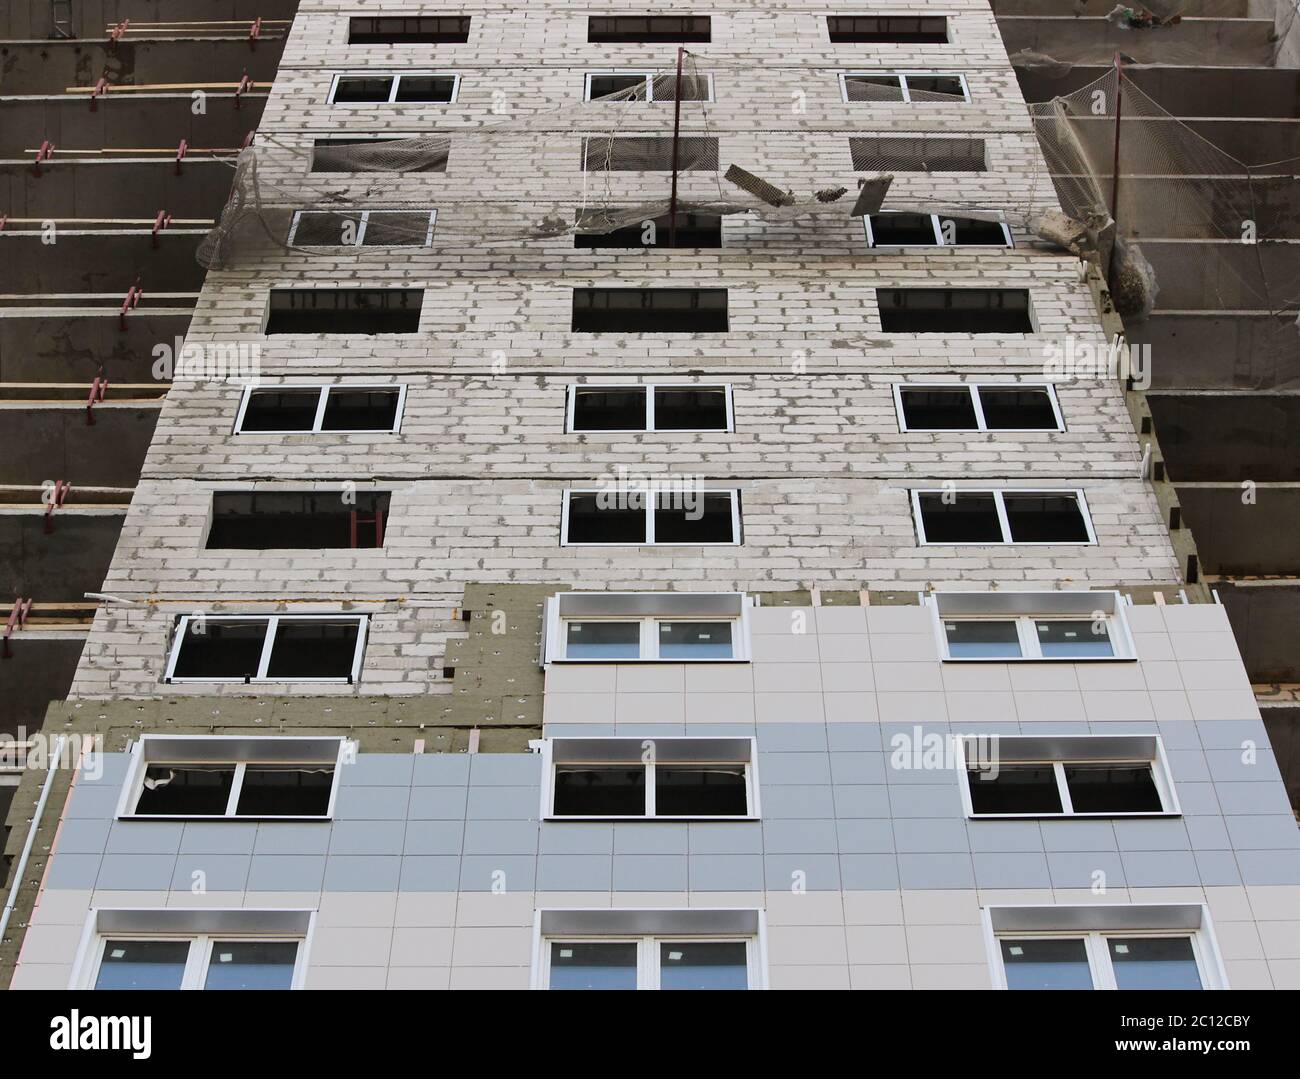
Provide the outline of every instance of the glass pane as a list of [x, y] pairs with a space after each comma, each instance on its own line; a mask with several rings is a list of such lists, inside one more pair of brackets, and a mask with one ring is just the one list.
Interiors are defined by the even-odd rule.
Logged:
[[297, 942], [214, 941], [204, 987], [209, 990], [288, 990], [291, 986], [298, 946]]
[[283, 816], [323, 816], [328, 813], [334, 770], [333, 765], [248, 764], [235, 811], [238, 816], [272, 817]]
[[[240, 429], [244, 432], [273, 431], [308, 431], [312, 429], [319, 399], [319, 389], [283, 391], [254, 391], [250, 393]], [[309, 243], [299, 235], [297, 243]]]
[[700, 623], [682, 622], [659, 622], [658, 626], [659, 644], [659, 657], [663, 659], [674, 658], [708, 658], [723, 659], [733, 657], [732, 636], [732, 624], [728, 622]]
[[95, 985], [95, 989], [136, 990], [180, 990], [191, 942], [187, 940], [170, 941], [107, 940]]
[[298, 620], [280, 619], [266, 673], [269, 678], [288, 680], [303, 678], [348, 678], [352, 672], [360, 626], [356, 621], [336, 622], [325, 620]]
[[1009, 247], [1007, 235], [1000, 222], [969, 218], [950, 218], [940, 216], [939, 227], [945, 243], [963, 246], [986, 246]]
[[1093, 989], [1094, 985], [1091, 977], [1084, 939], [1037, 939], [1009, 940], [1005, 939], [1000, 941], [1008, 989], [1047, 990]]
[[1012, 621], [947, 621], [943, 624], [951, 658], [1020, 658], [1021, 652], [1016, 622]]
[[363, 246], [425, 246], [429, 236], [430, 214], [426, 211], [409, 212], [370, 212], [362, 239]]
[[1053, 767], [1049, 764], [995, 764], [982, 768], [968, 768], [969, 787], [974, 813], [1051, 814], [1062, 812], [1062, 805]]
[[656, 767], [656, 816], [744, 816], [748, 812], [745, 768], [742, 764], [688, 765], [659, 763]]
[[1176, 937], [1172, 938], [1110, 938], [1107, 942], [1118, 989], [1155, 990], [1199, 990], [1204, 988], [1197, 967], [1190, 938]]
[[938, 243], [931, 215], [926, 214], [894, 213], [873, 214], [870, 219], [873, 246], [934, 246]]
[[396, 102], [425, 102], [446, 103], [451, 102], [456, 80], [450, 76], [417, 76], [407, 75], [400, 78], [395, 98]]
[[644, 816], [646, 811], [646, 769], [642, 766], [612, 765], [561, 765], [555, 767], [554, 813], [558, 816]]
[[603, 431], [644, 430], [646, 426], [646, 390], [642, 387], [631, 387], [624, 389], [575, 389], [574, 394], [573, 427], [575, 431]]
[[637, 990], [637, 945], [633, 942], [609, 943], [567, 943], [553, 942], [551, 946], [549, 988], [564, 990]]
[[335, 103], [378, 103], [387, 102], [392, 88], [392, 76], [381, 76], [379, 77], [351, 77], [341, 78], [337, 81], [334, 97]]
[[979, 393], [987, 427], [991, 430], [1057, 430], [1058, 422], [1049, 393], [1043, 389], [1020, 389], [981, 387]]
[[993, 494], [955, 494], [925, 493], [919, 497], [921, 515], [927, 543], [1003, 543], [1003, 538]]
[[733, 526], [732, 497], [727, 494], [711, 494], [688, 490], [680, 493], [659, 494], [655, 514], [655, 544], [730, 544], [737, 540]]
[[566, 540], [571, 544], [641, 544], [646, 542], [646, 498], [643, 494], [631, 491], [624, 494], [613, 490], [604, 494], [570, 494], [568, 505], [568, 524]]
[[660, 944], [660, 987], [664, 990], [743, 990], [748, 988], [747, 947], [744, 941], [727, 942], [664, 942]]
[[970, 392], [967, 388], [937, 389], [902, 389], [900, 393], [906, 423], [909, 429], [924, 430], [976, 430], [978, 425]]
[[1114, 657], [1114, 650], [1105, 620], [1036, 620], [1036, 629], [1043, 657], [1065, 658]]
[[591, 622], [572, 622], [565, 622], [566, 638], [566, 659], [637, 659], [640, 655], [640, 636], [641, 628], [639, 623]]
[[202, 679], [256, 677], [268, 624], [264, 621], [224, 622], [208, 618], [196, 618], [188, 623], [172, 677]]
[[322, 421], [322, 431], [389, 431], [394, 427], [399, 398], [399, 390], [361, 390], [331, 389], [327, 397], [326, 406]]
[[[349, 246], [355, 244], [362, 231], [362, 211], [347, 213], [303, 211], [298, 216], [293, 242], [297, 246]], [[317, 394], [313, 392], [313, 405]]]
[[[726, 391], [722, 388], [680, 388], [656, 387], [655, 392], [655, 429], [660, 431], [677, 430], [710, 430], [725, 431], [728, 426]], [[679, 232], [678, 246], [684, 246], [682, 238]]]
[[595, 100], [617, 94], [622, 96], [619, 100], [645, 100], [647, 85], [646, 75], [627, 74], [617, 75], [594, 75], [590, 77], [590, 99]]
[[1090, 813], [1160, 812], [1163, 808], [1151, 766], [1148, 762], [1131, 763], [1066, 764], [1064, 768], [1067, 785], [1075, 813]]
[[1040, 543], [1089, 543], [1089, 535], [1077, 497], [1073, 495], [1019, 494], [1008, 493], [1003, 496], [1012, 542], [1017, 543], [1033, 542]]
[[225, 815], [236, 767], [232, 764], [204, 765], [152, 764], [147, 767], [142, 790], [135, 809], [135, 813], [189, 816], [220, 816]]

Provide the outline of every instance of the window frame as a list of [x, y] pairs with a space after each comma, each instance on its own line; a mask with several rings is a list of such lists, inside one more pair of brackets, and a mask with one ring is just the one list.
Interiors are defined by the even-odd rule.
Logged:
[[[645, 69], [625, 69], [621, 70], [603, 69], [587, 71], [584, 75], [584, 86], [583, 101], [587, 103], [600, 102], [599, 98], [593, 99], [591, 92], [593, 78], [616, 76], [628, 77], [643, 76], [646, 88], [646, 96], [643, 103], [673, 103], [673, 98], [660, 101], [654, 97], [654, 80], [664, 73]], [[716, 102], [713, 72], [689, 76], [695, 79], [705, 79], [707, 91], [705, 98], [683, 100], [682, 104], [707, 104]]]
[[[388, 105], [408, 106], [412, 105], [427, 106], [458, 104], [462, 77], [459, 73], [450, 71], [415, 69], [360, 69], [333, 72], [325, 103], [349, 107], [368, 107]], [[407, 77], [431, 77], [450, 78], [454, 81], [449, 101], [396, 101], [402, 79]], [[339, 82], [344, 79], [366, 79], [387, 78], [391, 80], [388, 99], [384, 101], [362, 102], [343, 101], [339, 102], [335, 100]]]
[[[752, 737], [723, 738], [706, 736], [632, 737], [615, 735], [557, 739], [561, 744], [574, 741], [627, 745], [634, 752], [635, 760], [597, 759], [555, 759], [555, 738], [544, 738], [538, 744], [542, 755], [543, 781], [541, 796], [541, 817], [543, 821], [572, 823], [622, 821], [645, 822], [740, 822], [761, 820], [758, 774], [758, 741]], [[689, 746], [692, 742], [715, 743], [721, 741], [748, 744], [748, 760], [726, 760], [704, 754], [697, 758], [664, 760], [663, 765], [696, 766], [701, 765], [744, 766], [747, 813], [722, 815], [712, 814], [667, 815], [655, 813], [655, 771], [658, 754], [651, 761], [643, 761], [640, 756], [647, 746], [671, 743], [675, 747]], [[638, 814], [604, 814], [580, 815], [555, 813], [556, 769], [571, 765], [585, 765], [605, 767], [641, 767], [646, 770], [645, 795], [645, 812]]]
[[[247, 822], [319, 822], [333, 819], [340, 786], [342, 768], [355, 756], [355, 744], [342, 737], [316, 736], [163, 735], [143, 734], [133, 744], [114, 819], [126, 821]], [[247, 764], [322, 765], [329, 763], [322, 754], [311, 760], [257, 756], [249, 752], [249, 743], [273, 744], [277, 749], [295, 744], [303, 746], [305, 758], [308, 744], [338, 742], [334, 758], [331, 790], [326, 812], [322, 815], [240, 815], [235, 812]], [[136, 812], [149, 765], [158, 764], [233, 765], [236, 771], [225, 813], [221, 815], [155, 814]], [[194, 752], [161, 759], [149, 756], [154, 747], [166, 748], [172, 746], [182, 750], [192, 747]], [[229, 747], [229, 753], [213, 754], [225, 746]]]
[[[372, 215], [400, 214], [407, 215], [428, 212], [428, 223], [423, 244], [386, 244], [368, 245], [371, 250], [418, 248], [427, 248], [431, 246], [436, 223], [437, 208], [393, 209], [353, 209], [323, 208], [306, 208], [294, 211], [286, 241], [287, 246], [306, 247], [321, 250], [363, 248], [366, 229]], [[325, 245], [315, 244], [295, 244], [296, 234], [303, 214], [310, 213], [358, 214], [360, 218], [356, 241], [352, 245], [336, 244]]]
[[[964, 816], [969, 820], [1060, 820], [1175, 819], [1183, 816], [1162, 738], [1159, 734], [1133, 736], [1098, 734], [1068, 735], [1070, 742], [1098, 741], [1098, 748], [1107, 750], [1107, 755], [1091, 757], [1080, 755], [1061, 759], [1025, 758], [999, 759], [999, 765], [1031, 764], [1052, 765], [1062, 810], [1058, 812], [1013, 812], [983, 813], [975, 811], [970, 788], [969, 737], [984, 737], [979, 735], [957, 738], [959, 784]], [[1066, 766], [1076, 764], [1146, 764], [1150, 766], [1153, 780], [1163, 808], [1157, 811], [1075, 812], [1064, 772]], [[1133, 741], [1154, 739], [1154, 755], [1130, 754], [1110, 755], [1109, 743]], [[998, 741], [1015, 741], [1017, 736], [1008, 736]]]
[[[919, 546], [954, 547], [1040, 547], [1063, 546], [1075, 547], [1096, 546], [1098, 542], [1083, 488], [1012, 487], [1004, 488], [956, 488], [953, 492], [956, 496], [992, 494], [1003, 540], [999, 541], [979, 541], [931, 542], [926, 537], [920, 499], [922, 495], [942, 495], [947, 493], [942, 487], [911, 488], [910, 495], [913, 520]], [[1087, 541], [1017, 541], [1012, 539], [1003, 496], [1008, 493], [1014, 495], [1074, 495], [1088, 536]]]
[[[887, 250], [905, 250], [913, 248], [928, 248], [932, 247], [957, 249], [968, 248], [998, 250], [1015, 248], [1015, 241], [1010, 229], [1005, 220], [987, 223], [999, 225], [1005, 239], [1005, 244], [979, 244], [947, 243], [944, 239], [940, 221], [942, 217], [950, 217], [954, 215], [928, 214], [911, 214], [907, 211], [880, 211], [876, 214], [864, 215], [862, 219], [868, 247], [874, 249]], [[935, 243], [928, 244], [886, 244], [875, 242], [872, 218], [883, 215], [929, 216]], [[972, 212], [993, 212], [977, 207], [971, 207]]]
[[649, 547], [690, 548], [697, 547], [718, 548], [742, 546], [744, 541], [742, 523], [740, 489], [735, 487], [705, 487], [696, 492], [699, 496], [726, 495], [730, 501], [733, 540], [721, 542], [657, 542], [654, 537], [654, 521], [658, 493], [673, 494], [671, 491], [653, 493], [650, 488], [628, 486], [627, 493], [639, 492], [645, 502], [646, 527], [645, 538], [642, 542], [592, 543], [577, 542], [569, 540], [569, 519], [571, 496], [576, 495], [602, 494], [607, 489], [598, 487], [567, 487], [563, 490], [560, 529], [560, 546], [580, 548], [634, 548]]
[[[893, 383], [892, 390], [900, 433], [914, 433], [958, 434], [965, 432], [977, 432], [995, 434], [1033, 433], [1063, 433], [1067, 429], [1054, 383], [993, 382], [914, 382], [902, 381]], [[993, 390], [1041, 390], [1047, 393], [1057, 424], [1057, 428], [991, 428], [987, 426], [980, 393], [985, 388]], [[904, 391], [912, 390], [929, 391], [951, 391], [966, 389], [971, 398], [977, 426], [973, 428], [934, 428], [910, 426], [907, 420], [903, 399]]]
[[[699, 433], [735, 433], [735, 420], [732, 383], [676, 383], [655, 381], [632, 383], [571, 383], [566, 387], [565, 432], [578, 435], [597, 434], [631, 435], [641, 433], [686, 434]], [[724, 390], [727, 426], [721, 428], [681, 428], [659, 429], [654, 425], [655, 391], [661, 389]], [[643, 389], [645, 398], [645, 426], [641, 428], [613, 429], [575, 428], [576, 401], [579, 391], [627, 391], [633, 389]]]
[[[250, 383], [243, 388], [234, 423], [232, 434], [241, 435], [340, 435], [370, 433], [398, 433], [401, 428], [407, 387], [405, 383], [332, 384], [323, 385]], [[250, 400], [256, 391], [282, 391], [320, 391], [312, 428], [307, 430], [244, 431], [242, 427]], [[367, 392], [397, 390], [397, 400], [392, 427], [342, 431], [322, 429], [329, 394], [335, 391], [348, 392], [354, 391]]]
[[[1103, 613], [1113, 654], [1109, 656], [1043, 656], [1037, 630], [1038, 622], [1071, 622], [1092, 623], [1099, 620], [1085, 614], [1067, 613], [1020, 614], [992, 612], [986, 615], [939, 616], [940, 657], [943, 662], [960, 663], [1083, 663], [1114, 662], [1137, 659], [1132, 648], [1132, 639], [1122, 618], [1114, 613]], [[946, 622], [1015, 624], [1021, 654], [1017, 656], [955, 656], [951, 654], [945, 626]]]
[[[163, 679], [163, 684], [263, 684], [278, 685], [299, 683], [310, 684], [338, 684], [357, 685], [363, 668], [365, 648], [369, 631], [370, 615], [346, 613], [307, 613], [286, 615], [210, 614], [205, 612], [202, 616], [187, 614], [178, 616], [169, 648]], [[278, 626], [283, 621], [356, 621], [358, 629], [351, 669], [347, 676], [272, 678], [266, 676]], [[173, 675], [190, 622], [199, 619], [210, 622], [260, 622], [266, 624], [257, 676], [245, 678], [231, 677], [193, 678]]]
[[[838, 77], [843, 103], [855, 105], [875, 105], [914, 104], [947, 106], [962, 103], [971, 104], [970, 88], [965, 73], [950, 71], [929, 71], [910, 69], [908, 70], [855, 70], [839, 72]], [[848, 78], [863, 77], [898, 77], [902, 101], [878, 101], [874, 102], [853, 100], [849, 97]], [[912, 101], [907, 80], [909, 76], [955, 78], [961, 84], [963, 100], [959, 102], [955, 101], [928, 100]]]
[[94, 991], [108, 944], [113, 941], [132, 940], [144, 942], [165, 941], [187, 941], [189, 949], [179, 991], [203, 991], [211, 964], [213, 947], [218, 943], [293, 943], [298, 945], [289, 990], [304, 989], [305, 973], [305, 938], [289, 936], [251, 936], [243, 934], [126, 934], [97, 934], [90, 966], [88, 983], [84, 988]]
[[[561, 592], [547, 598], [544, 603], [542, 640], [539, 666], [546, 668], [552, 663], [574, 664], [649, 663], [660, 664], [751, 663], [750, 630], [750, 613], [753, 603], [745, 593], [611, 592]], [[675, 657], [659, 658], [657, 633], [643, 625], [639, 636], [640, 654], [635, 658], [567, 657], [567, 622], [589, 623], [602, 621], [622, 624], [672, 622], [733, 622], [732, 655], [726, 658], [710, 657], [691, 658]], [[564, 613], [565, 600], [570, 597], [608, 601], [613, 608], [626, 600], [662, 603], [670, 607], [683, 600], [683, 612], [635, 610], [569, 614]], [[706, 596], [723, 601], [716, 612], [692, 611], [690, 606]], [[736, 606], [734, 612], [724, 608], [732, 603]]]
[[[349, 46], [371, 47], [384, 46], [392, 47], [399, 46], [469, 44], [474, 30], [473, 15], [427, 15], [418, 13], [391, 15], [375, 15], [367, 13], [363, 15], [345, 14], [341, 15], [346, 21], [345, 44]], [[371, 20], [379, 22], [385, 19], [406, 21], [411, 20], [436, 19], [440, 22], [453, 19], [459, 19], [469, 24], [465, 30], [466, 40], [431, 42], [414, 40], [415, 37], [425, 36], [417, 33], [410, 38], [392, 38], [381, 41], [357, 42], [352, 40], [353, 22], [361, 20]]]
[[662, 979], [660, 945], [680, 943], [686, 944], [746, 943], [747, 991], [762, 988], [758, 972], [759, 940], [753, 935], [704, 934], [697, 936], [678, 934], [614, 935], [599, 935], [556, 934], [541, 937], [537, 988], [550, 991], [552, 946], [556, 945], [598, 943], [603, 944], [636, 943], [637, 947], [637, 991], [660, 990]]

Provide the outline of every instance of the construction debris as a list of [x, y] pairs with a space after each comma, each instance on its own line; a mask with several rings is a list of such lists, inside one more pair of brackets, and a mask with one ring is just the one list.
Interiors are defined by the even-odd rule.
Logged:
[[785, 192], [734, 164], [732, 164], [724, 175], [725, 179], [772, 206], [777, 207], [794, 205], [796, 199], [792, 192]]

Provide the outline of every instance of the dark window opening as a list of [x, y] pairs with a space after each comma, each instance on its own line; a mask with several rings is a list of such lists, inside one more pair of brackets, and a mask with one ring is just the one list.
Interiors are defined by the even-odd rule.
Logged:
[[711, 19], [707, 16], [626, 16], [601, 17], [591, 16], [589, 20], [588, 41], [592, 43], [660, 43], [709, 42], [711, 38]]
[[876, 289], [883, 332], [891, 333], [1033, 333], [1033, 326], [1030, 317], [1028, 291], [1021, 289]]
[[292, 244], [296, 246], [355, 246], [362, 233], [364, 211], [303, 211], [297, 214], [293, 230]]
[[369, 491], [338, 492], [218, 492], [213, 495], [212, 521], [207, 540], [206, 549], [239, 549], [248, 550], [369, 548], [382, 547], [389, 514], [390, 493]]
[[333, 785], [334, 769], [332, 765], [246, 764], [235, 815], [265, 817], [292, 816], [324, 816], [328, 814], [330, 797]]
[[1086, 522], [1077, 497], [1072, 494], [1007, 493], [1003, 495], [1011, 542], [1017, 543], [1088, 543], [1090, 538]]
[[569, 493], [566, 541], [571, 544], [644, 544], [647, 540], [647, 517], [644, 504], [646, 497], [631, 491], [624, 500], [613, 505], [604, 505], [601, 495], [593, 493]]
[[606, 74], [590, 76], [588, 84], [588, 97], [593, 100], [633, 90], [644, 90], [646, 86], [646, 76], [642, 74]]
[[[938, 137], [887, 137], [866, 136], [849, 138], [854, 171], [913, 172], [984, 171], [986, 167], [985, 142], [981, 139]], [[849, 94], [851, 101], [853, 91], [850, 85]]]
[[357, 620], [333, 621], [323, 619], [295, 620], [282, 618], [278, 624], [267, 669], [267, 677], [282, 680], [324, 678], [351, 678], [360, 628]]
[[728, 293], [726, 289], [675, 289], [587, 288], [574, 290], [572, 328], [574, 332], [681, 333], [726, 332], [728, 328]]
[[986, 246], [1007, 247], [1011, 244], [1002, 222], [971, 218], [944, 217], [940, 216], [938, 224], [944, 243], [957, 246]]
[[1063, 811], [1054, 768], [1051, 764], [1015, 764], [1001, 763], [996, 771], [976, 768], [968, 769], [969, 788], [973, 812], [977, 814], [1059, 814]]
[[391, 95], [393, 76], [346, 76], [337, 78], [332, 99], [333, 103], [386, 103]]
[[400, 77], [394, 99], [398, 103], [449, 103], [453, 100], [456, 84], [455, 76], [429, 75], [405, 75]]
[[978, 391], [987, 428], [991, 430], [1058, 430], [1059, 425], [1050, 393], [1044, 388], [1009, 388], [981, 386]]
[[149, 764], [146, 769], [141, 792], [134, 810], [136, 814], [190, 816], [222, 816], [226, 814], [235, 773], [235, 764], [198, 765], [194, 764]]
[[938, 243], [932, 217], [927, 214], [901, 213], [883, 213], [870, 216], [872, 246], [933, 246]]
[[565, 626], [565, 659], [637, 659], [640, 655], [641, 626], [639, 622], [580, 621], [566, 621]]
[[646, 769], [642, 766], [609, 765], [557, 765], [555, 771], [554, 814], [558, 816], [644, 816], [646, 812]]
[[964, 387], [950, 389], [928, 388], [900, 388], [899, 392], [906, 426], [910, 430], [976, 430], [978, 425], [974, 404], [969, 390]]
[[910, 75], [905, 76], [909, 97], [914, 101], [930, 98], [954, 98], [965, 99], [965, 89], [962, 79], [957, 76], [947, 75]]
[[246, 432], [312, 431], [319, 401], [319, 389], [297, 390], [255, 390], [250, 393], [243, 414], [240, 430]]
[[659, 386], [654, 389], [654, 428], [660, 431], [679, 430], [724, 431], [729, 428], [726, 388], [686, 387], [671, 387]]
[[1020, 658], [1022, 654], [1017, 624], [1013, 621], [970, 620], [945, 622], [944, 627], [949, 658], [958, 659], [995, 658]]
[[341, 173], [382, 172], [390, 175], [421, 172], [446, 173], [449, 152], [448, 145], [435, 143], [430, 132], [428, 141], [406, 138], [338, 138], [314, 140], [310, 169], [311, 173]]
[[698, 765], [666, 764], [658, 763], [655, 768], [655, 816], [745, 816], [748, 812], [745, 765], [702, 764]]
[[990, 493], [932, 493], [922, 493], [919, 497], [920, 512], [926, 543], [1002, 543], [1003, 539], [994, 496]]
[[1078, 813], [1133, 813], [1162, 812], [1163, 807], [1151, 766], [1147, 763], [1122, 764], [1106, 763], [1071, 763], [1064, 766], [1066, 781], [1074, 811]]
[[694, 213], [678, 213], [676, 231], [674, 236], [667, 214], [603, 233], [575, 233], [573, 245], [577, 248], [621, 248], [630, 249], [669, 248], [722, 248], [722, 220], [720, 216]]
[[[589, 137], [583, 139], [583, 169], [588, 172], [616, 171], [671, 172], [673, 167], [674, 141], [671, 137], [647, 136], [614, 136], [610, 137]], [[683, 136], [677, 142], [677, 168], [679, 172], [707, 170], [716, 172], [719, 167], [718, 138], [705, 136]]]
[[851, 102], [892, 101], [904, 101], [902, 77], [895, 75], [868, 75], [856, 74], [843, 76], [847, 100]]
[[134, 939], [110, 940], [106, 940], [95, 983], [96, 990], [179, 990], [182, 984], [191, 944], [190, 940], [149, 941]]
[[948, 43], [947, 21], [945, 16], [827, 16], [830, 41], [834, 43]]
[[470, 16], [410, 16], [406, 17], [353, 17], [349, 19], [348, 44], [439, 44], [464, 43], [468, 41], [471, 21]]
[[578, 431], [639, 431], [646, 429], [646, 392], [644, 387], [610, 388], [595, 388], [591, 389], [579, 387], [574, 390], [573, 417], [573, 430]]
[[730, 494], [692, 492], [689, 497], [659, 492], [655, 509], [654, 531], [656, 544], [730, 544], [737, 541], [733, 516], [733, 498]]
[[431, 211], [353, 211], [301, 211], [296, 214], [291, 243], [296, 246], [426, 246], [429, 238]]
[[381, 334], [414, 333], [418, 331], [423, 297], [423, 289], [272, 289], [270, 296], [270, 311], [265, 332], [271, 334], [317, 333], [374, 335]]
[[251, 678], [257, 676], [268, 623], [262, 621], [242, 622], [222, 622], [211, 619], [197, 618], [188, 622], [172, 674], [172, 678], [203, 679], [230, 678]]
[[390, 431], [395, 426], [400, 390], [331, 389], [327, 396], [321, 429], [329, 431]]
[[1090, 990], [1094, 988], [1085, 942], [1080, 939], [1059, 939], [1028, 938], [1020, 940], [1003, 939], [999, 941], [1009, 990]]

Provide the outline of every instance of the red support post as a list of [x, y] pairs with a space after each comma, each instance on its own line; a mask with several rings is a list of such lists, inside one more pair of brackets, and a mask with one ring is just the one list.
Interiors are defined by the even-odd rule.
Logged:
[[109, 32], [110, 47], [114, 46], [126, 33], [129, 28], [130, 22], [129, 18], [124, 19]]
[[255, 129], [250, 129], [242, 140], [240, 150], [242, 151], [249, 148], [253, 144], [255, 135]]
[[243, 93], [250, 92], [254, 89], [255, 84], [248, 74], [245, 68], [240, 80], [236, 88], [234, 98], [234, 105], [235, 109], [241, 109], [241, 97]]
[[103, 75], [97, 81], [90, 95], [90, 111], [97, 111], [97, 98], [101, 96], [106, 96], [110, 87], [107, 77]]
[[182, 138], [179, 143], [175, 160], [175, 175], [182, 175], [182, 162], [188, 151], [189, 145], [186, 139]]
[[126, 293], [121, 307], [119, 319], [119, 329], [124, 332], [126, 328], [126, 317], [129, 311], [137, 307], [143, 295], [141, 280], [138, 276]]
[[86, 420], [88, 426], [94, 425], [93, 407], [104, 400], [108, 387], [108, 380], [104, 378], [101, 369], [100, 374], [96, 376], [91, 385], [86, 407]]
[[70, 483], [56, 479], [52, 494], [46, 504], [45, 519], [43, 529], [45, 536], [54, 533], [53, 515], [55, 510], [62, 507], [70, 489]]
[[251, 25], [248, 38], [251, 51], [255, 51], [257, 42], [260, 38], [260, 34], [262, 29], [262, 18], [258, 15]]
[[10, 646], [10, 638], [14, 632], [23, 628], [33, 602], [31, 598], [16, 597], [2, 634], [3, 648], [0, 658], [7, 659], [13, 658]]
[[0, 232], [3, 232], [5, 226], [7, 222], [7, 215], [3, 214], [0, 214]]
[[151, 245], [155, 249], [159, 247], [159, 241], [158, 239], [160, 232], [165, 230], [169, 227], [172, 220], [172, 215], [164, 210], [160, 209], [157, 213], [152, 231]]
[[35, 175], [39, 178], [42, 174], [41, 169], [41, 161], [51, 161], [56, 146], [47, 139], [42, 141], [40, 148], [36, 151], [34, 170]]

